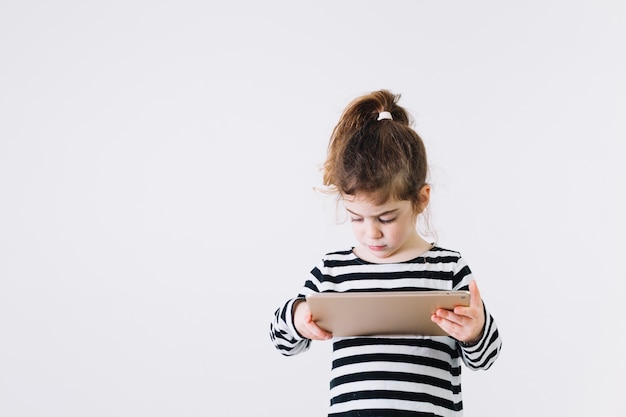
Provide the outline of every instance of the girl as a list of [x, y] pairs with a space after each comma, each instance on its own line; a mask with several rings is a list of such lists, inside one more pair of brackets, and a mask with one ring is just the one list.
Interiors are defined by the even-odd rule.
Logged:
[[293, 355], [308, 350], [312, 340], [328, 340], [333, 336], [315, 324], [304, 297], [310, 292], [468, 290], [472, 293], [469, 307], [456, 307], [453, 311], [439, 310], [430, 318], [451, 336], [418, 336], [333, 338], [333, 356], [331, 376], [329, 417], [372, 416], [461, 416], [463, 408], [461, 389], [461, 361], [470, 369], [488, 369], [498, 357], [501, 341], [494, 319], [486, 310], [469, 268], [458, 252], [442, 248], [423, 239], [417, 231], [417, 218], [428, 206], [431, 188], [426, 182], [427, 170], [426, 152], [422, 140], [410, 126], [409, 114], [397, 103], [399, 96], [382, 89], [358, 98], [348, 105], [332, 133], [323, 172], [323, 182], [330, 192], [336, 193], [347, 211], [358, 245], [346, 250], [327, 253], [314, 269], [298, 295], [276, 310], [271, 326], [270, 336], [278, 350], [285, 355]]

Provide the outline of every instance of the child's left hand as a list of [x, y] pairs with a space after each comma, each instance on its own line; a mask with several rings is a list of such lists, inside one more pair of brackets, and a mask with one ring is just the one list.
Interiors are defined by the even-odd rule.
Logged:
[[479, 341], [484, 327], [485, 320], [483, 304], [478, 287], [474, 279], [469, 283], [470, 299], [470, 304], [468, 307], [460, 306], [455, 307], [453, 311], [442, 309], [438, 309], [431, 317], [432, 321], [436, 323], [451, 336], [460, 341], [466, 343], [474, 343]]

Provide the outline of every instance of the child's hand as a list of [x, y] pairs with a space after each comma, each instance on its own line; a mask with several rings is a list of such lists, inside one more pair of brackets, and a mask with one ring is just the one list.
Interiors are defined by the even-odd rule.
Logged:
[[332, 334], [322, 329], [312, 320], [312, 316], [310, 310], [306, 301], [298, 301], [294, 307], [294, 325], [299, 333], [306, 338], [314, 340], [327, 340], [332, 338]]
[[436, 323], [451, 336], [460, 341], [466, 343], [473, 343], [478, 341], [482, 335], [485, 320], [483, 304], [478, 287], [474, 280], [469, 283], [469, 289], [471, 298], [469, 307], [459, 306], [455, 307], [453, 311], [442, 309], [438, 309], [431, 317], [432, 321]]

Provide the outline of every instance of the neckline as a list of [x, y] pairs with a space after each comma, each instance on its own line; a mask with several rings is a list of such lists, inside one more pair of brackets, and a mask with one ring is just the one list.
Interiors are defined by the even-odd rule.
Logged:
[[357, 246], [352, 246], [350, 251], [357, 261], [363, 264], [374, 265], [389, 265], [396, 264], [413, 263], [424, 256], [425, 259], [425, 255], [438, 247], [436, 242], [431, 242], [429, 247], [424, 251], [418, 255], [409, 259], [399, 261], [387, 262], [372, 262], [364, 259], [357, 255], [354, 250]]

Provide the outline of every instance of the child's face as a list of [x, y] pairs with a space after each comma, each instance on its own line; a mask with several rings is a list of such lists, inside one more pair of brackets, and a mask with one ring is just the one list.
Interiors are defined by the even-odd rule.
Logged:
[[344, 205], [350, 217], [354, 235], [360, 244], [357, 254], [364, 259], [376, 262], [393, 262], [406, 258], [412, 258], [421, 240], [416, 230], [416, 214], [410, 201], [405, 200], [399, 201], [390, 201], [380, 205], [373, 204], [366, 196], [343, 196]]

